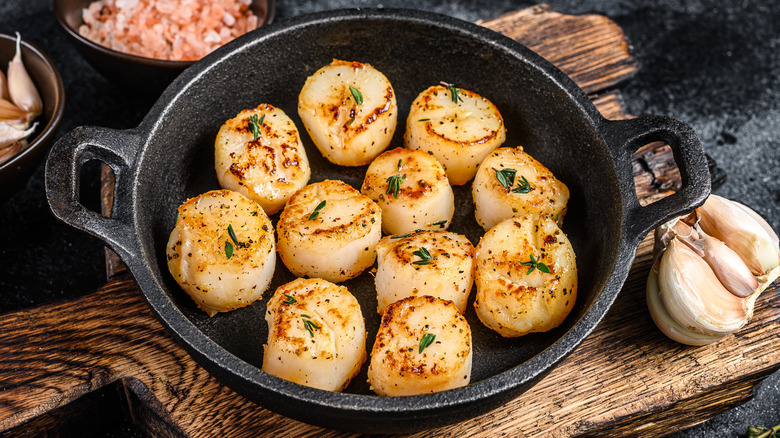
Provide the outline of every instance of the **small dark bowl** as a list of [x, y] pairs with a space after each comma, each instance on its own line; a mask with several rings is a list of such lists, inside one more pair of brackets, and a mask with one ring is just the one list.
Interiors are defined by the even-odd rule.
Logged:
[[[110, 81], [131, 91], [156, 96], [183, 71], [196, 61], [177, 61], [163, 60], [139, 56], [114, 50], [87, 39], [78, 33], [78, 29], [83, 24], [82, 10], [95, 0], [54, 0], [53, 7], [55, 15], [59, 23], [73, 42], [76, 48], [88, 62], [93, 67]], [[272, 22], [275, 15], [275, 0], [253, 0], [251, 7], [256, 16], [261, 17], [260, 28]]]
[[[35, 45], [21, 40], [22, 60], [40, 95], [43, 103], [43, 113], [36, 119], [38, 127], [28, 140], [29, 145], [26, 149], [0, 166], [0, 204], [6, 200], [23, 186], [35, 170], [47, 152], [62, 119], [65, 105], [64, 85], [61, 76], [50, 58]], [[9, 61], [14, 57], [16, 49], [16, 37], [5, 34], [0, 34], [0, 65], [5, 73]]]

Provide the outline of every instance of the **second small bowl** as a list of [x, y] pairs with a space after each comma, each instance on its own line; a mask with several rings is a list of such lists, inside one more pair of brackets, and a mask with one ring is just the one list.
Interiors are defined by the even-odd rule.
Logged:
[[[0, 204], [6, 200], [23, 186], [36, 169], [46, 154], [62, 120], [65, 104], [64, 85], [60, 74], [50, 58], [36, 46], [22, 39], [21, 44], [22, 60], [27, 71], [34, 83], [43, 103], [43, 113], [37, 117], [38, 127], [28, 139], [29, 145], [14, 157], [0, 165]], [[0, 65], [5, 73], [5, 68], [16, 53], [16, 36], [0, 34]]]
[[[175, 61], [150, 58], [126, 53], [114, 50], [81, 36], [78, 31], [79, 27], [83, 24], [82, 10], [95, 0], [54, 0], [53, 7], [56, 18], [83, 57], [99, 72], [113, 83], [135, 92], [139, 92], [151, 96], [156, 96], [183, 71], [196, 61]], [[269, 24], [273, 20], [275, 13], [275, 0], [253, 0], [250, 8], [260, 19], [260, 27]]]

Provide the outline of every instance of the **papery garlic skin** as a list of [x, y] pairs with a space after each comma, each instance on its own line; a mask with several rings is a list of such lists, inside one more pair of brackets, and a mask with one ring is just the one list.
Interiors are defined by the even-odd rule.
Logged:
[[739, 255], [754, 275], [759, 276], [763, 275], [777, 267], [780, 261], [780, 255], [777, 250], [777, 246], [763, 225], [757, 221], [744, 208], [729, 200], [712, 194], [702, 207], [696, 209], [700, 219], [699, 225], [704, 232], [722, 241]]

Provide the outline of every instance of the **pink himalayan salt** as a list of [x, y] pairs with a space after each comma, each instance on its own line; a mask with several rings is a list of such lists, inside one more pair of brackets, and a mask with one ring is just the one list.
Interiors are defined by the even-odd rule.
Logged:
[[166, 60], [189, 61], [197, 60], [229, 41], [258, 27], [259, 19], [250, 9], [251, 0], [98, 0], [91, 3], [82, 13], [84, 23], [79, 29], [80, 35], [104, 46], [122, 52], [152, 58]]

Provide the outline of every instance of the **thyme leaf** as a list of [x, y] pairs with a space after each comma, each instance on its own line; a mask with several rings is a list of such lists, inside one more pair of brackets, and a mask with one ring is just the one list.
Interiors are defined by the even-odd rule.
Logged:
[[431, 333], [425, 333], [421, 339], [419, 343], [418, 352], [420, 354], [429, 346], [435, 341], [436, 335]]
[[230, 241], [226, 240], [225, 243], [224, 248], [226, 256], [229, 259], [233, 256], [234, 248]]
[[499, 182], [505, 189], [509, 190], [514, 184], [516, 170], [511, 168], [503, 168], [505, 169], [498, 170], [494, 169], [496, 173], [496, 177]]
[[232, 224], [229, 224], [228, 229], [228, 234], [235, 244], [235, 245], [240, 247], [240, 243], [239, 242], [232, 226]]
[[349, 86], [349, 89], [357, 105], [362, 105], [363, 101], [363, 97], [360, 91], [356, 88], [352, 86]]
[[297, 302], [297, 300], [292, 296], [288, 294], [283, 294], [285, 298], [282, 302], [285, 304], [289, 305], [296, 304]]
[[326, 205], [326, 200], [322, 200], [316, 207], [313, 211], [308, 218], [308, 220], [314, 220], [318, 218], [319, 213]]
[[443, 227], [447, 224], [447, 220], [442, 220], [434, 222], [430, 225], [437, 226], [438, 226], [441, 228], [445, 228]]

